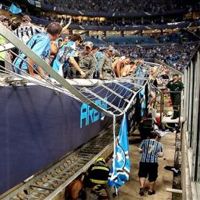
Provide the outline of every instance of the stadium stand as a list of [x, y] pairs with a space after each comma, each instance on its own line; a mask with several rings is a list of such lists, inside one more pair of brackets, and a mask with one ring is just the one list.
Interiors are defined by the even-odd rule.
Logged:
[[191, 58], [196, 51], [196, 49], [198, 45], [197, 43], [193, 43], [177, 44], [173, 43], [173, 44], [158, 45], [150, 46], [143, 46], [139, 45], [135, 46], [128, 46], [124, 47], [122, 46], [118, 46], [117, 48], [121, 53], [122, 54], [132, 58], [142, 58], [142, 59], [151, 61], [155, 59], [157, 59], [163, 61], [167, 64], [180, 71], [183, 71], [185, 67], [189, 64]]
[[[125, 36], [108, 35], [100, 36], [90, 36], [86, 34], [84, 37], [84, 41], [90, 41], [94, 44], [100, 47], [104, 47], [112, 44], [119, 51], [121, 56], [125, 56], [134, 59], [139, 59], [152, 60], [157, 59], [163, 61], [178, 70], [182, 71], [188, 64], [192, 55], [195, 50], [199, 40], [198, 34], [199, 34], [198, 30], [191, 33], [186, 30], [182, 29], [176, 32], [162, 33], [162, 31], [170, 26], [171, 30], [174, 28], [184, 28], [190, 26], [198, 26], [200, 22], [198, 18], [196, 20], [188, 19], [183, 20], [183, 16], [175, 19], [181, 22], [173, 22], [173, 18], [167, 17], [164, 24], [161, 17], [158, 16], [148, 22], [141, 19], [138, 21], [133, 18], [130, 19], [126, 18], [102, 18], [98, 17], [92, 18], [87, 17], [81, 18], [77, 16], [72, 16], [72, 22], [69, 29], [86, 30], [99, 30], [103, 31], [112, 30], [136, 30], [138, 31], [151, 29], [152, 31], [158, 28], [161, 33], [146, 35], [140, 35], [141, 32], [137, 35], [130, 34]], [[49, 22], [54, 21], [61, 22], [63, 25], [67, 23], [69, 16], [57, 14], [56, 12], [41, 12], [39, 16], [29, 14], [32, 20], [32, 22], [40, 26], [46, 26]], [[66, 7], [70, 5], [72, 10], [81, 10], [85, 11], [90, 9], [93, 5], [93, 1], [88, 1], [88, 6], [84, 8], [83, 3], [71, 2], [70, 0], [66, 1], [51, 1], [44, 0], [40, 2], [46, 5], [51, 4], [55, 6], [61, 2]], [[123, 2], [124, 8], [120, 5], [120, 1], [114, 4], [112, 0], [108, 2], [110, 10], [123, 13], [122, 12], [127, 9], [126, 5], [130, 5], [133, 3], [138, 3], [140, 2], [127, 0]], [[166, 1], [159, 1], [154, 0], [153, 2], [157, 5], [161, 6], [159, 13], [169, 10], [177, 9], [180, 1], [176, 1], [174, 5], [170, 3], [173, 8], [168, 7], [166, 3], [165, 7], [160, 5]], [[199, 3], [191, 2], [186, 1], [186, 4], [180, 8], [195, 10], [199, 10]], [[148, 10], [156, 14], [156, 10], [150, 6], [151, 3], [147, 6], [145, 2], [140, 12]], [[3, 10], [8, 10], [8, 6], [2, 5]], [[103, 1], [99, 1], [97, 5], [101, 5]], [[118, 3], [119, 11], [115, 7]], [[34, 1], [28, 2], [34, 5]], [[100, 11], [104, 11], [104, 6], [102, 6], [102, 10]], [[94, 11], [100, 8], [94, 8], [93, 11]], [[139, 3], [137, 8], [141, 7]], [[155, 24], [156, 21], [159, 24]], [[145, 6], [149, 7], [145, 8]], [[177, 16], [178, 11], [176, 13]]]
[[69, 0], [61, 0], [57, 1], [53, 0], [41, 0], [41, 4], [44, 8], [52, 10], [61, 11], [74, 11], [86, 13], [111, 13], [111, 16], [114, 12], [115, 14], [122, 13], [130, 13], [139, 14], [147, 12], [150, 13], [159, 13], [171, 12], [175, 10], [182, 10], [182, 11], [190, 9], [198, 9], [199, 7], [199, 3], [197, 8], [195, 1], [188, 1], [186, 0], [182, 1], [170, 0], [172, 1], [160, 0], [162, 1], [156, 0], [148, 0], [144, 1], [136, 0], [131, 1], [129, 0], [113, 0], [109, 1], [99, 0], [81, 0], [77, 1]]

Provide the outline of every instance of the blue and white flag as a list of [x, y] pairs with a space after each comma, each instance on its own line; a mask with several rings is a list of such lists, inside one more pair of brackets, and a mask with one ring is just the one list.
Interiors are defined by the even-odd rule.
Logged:
[[20, 14], [22, 11], [20, 7], [18, 7], [20, 6], [14, 3], [12, 3], [9, 9], [9, 13], [10, 12], [13, 14]]
[[127, 121], [126, 116], [124, 113], [123, 119], [121, 125], [119, 134], [116, 140], [116, 143], [115, 150], [113, 158], [113, 162], [109, 178], [109, 185], [114, 187], [117, 189], [123, 185], [125, 184], [125, 182], [129, 180], [130, 168], [129, 149], [128, 136]]

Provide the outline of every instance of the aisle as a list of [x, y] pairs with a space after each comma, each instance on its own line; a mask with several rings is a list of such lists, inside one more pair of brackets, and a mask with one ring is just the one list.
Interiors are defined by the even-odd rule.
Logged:
[[143, 200], [141, 199], [150, 200], [171, 200], [172, 196], [172, 194], [168, 192], [166, 192], [166, 188], [172, 188], [173, 174], [172, 172], [164, 169], [164, 166], [168, 165], [173, 166], [174, 155], [175, 149], [175, 135], [172, 133], [165, 136], [161, 139], [161, 141], [164, 147], [164, 157], [159, 159], [159, 176], [157, 180], [156, 189], [156, 194], [151, 196], [149, 196], [146, 192], [145, 196], [142, 197], [138, 194], [139, 190], [138, 171], [138, 164], [140, 157], [140, 156], [137, 150], [137, 145], [138, 147], [139, 143], [130, 145], [130, 154], [132, 166], [131, 165], [131, 170], [130, 181], [119, 190], [119, 197], [114, 199], [119, 200], [138, 200], [136, 199]]

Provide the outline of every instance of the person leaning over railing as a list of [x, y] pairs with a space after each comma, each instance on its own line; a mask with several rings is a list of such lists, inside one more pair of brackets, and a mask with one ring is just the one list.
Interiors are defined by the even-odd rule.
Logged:
[[124, 77], [129, 76], [127, 75], [132, 75], [136, 69], [137, 67], [137, 61], [131, 60], [129, 64], [125, 64], [124, 66], [121, 70], [121, 76]]
[[125, 74], [123, 74], [125, 66], [130, 64], [131, 62], [130, 58], [126, 58], [124, 55], [122, 59], [121, 57], [116, 64], [116, 66], [114, 68], [115, 73], [117, 77], [125, 76]]
[[79, 34], [70, 35], [67, 42], [61, 46], [51, 64], [54, 70], [62, 76], [63, 76], [71, 70], [71, 67], [77, 70], [80, 74], [83, 79], [85, 77], [85, 73], [83, 71], [80, 67], [75, 58], [77, 53], [77, 46], [82, 40], [81, 36]]
[[100, 75], [100, 79], [104, 79], [107, 80], [115, 78], [115, 74], [112, 66], [112, 58], [114, 54], [114, 50], [115, 50], [114, 48], [110, 46], [111, 47], [106, 48], [103, 53], [102, 65], [101, 66], [99, 69]]
[[100, 70], [104, 62], [104, 55], [103, 53], [98, 46], [94, 45], [93, 48], [93, 53], [96, 59], [96, 65], [95, 70], [93, 76], [93, 78], [98, 79], [100, 78]]
[[88, 41], [83, 44], [84, 46], [84, 48], [82, 52], [80, 52], [79, 57], [79, 65], [81, 69], [86, 74], [86, 78], [93, 78], [93, 75], [96, 69], [97, 61], [93, 51], [93, 48], [94, 44], [90, 41]]
[[[62, 26], [58, 23], [56, 22], [52, 22], [47, 26], [46, 33], [40, 33], [33, 36], [31, 38], [27, 43], [27, 46], [36, 54], [40, 57], [45, 60], [49, 58], [51, 49], [51, 41], [52, 41], [56, 40], [59, 36], [62, 30]], [[23, 71], [30, 74], [31, 76], [40, 75], [41, 77], [45, 76], [45, 73], [41, 67], [37, 65], [29, 58], [23, 53], [20, 53], [17, 58], [13, 61], [14, 71], [17, 73], [21, 74], [22, 70]]]

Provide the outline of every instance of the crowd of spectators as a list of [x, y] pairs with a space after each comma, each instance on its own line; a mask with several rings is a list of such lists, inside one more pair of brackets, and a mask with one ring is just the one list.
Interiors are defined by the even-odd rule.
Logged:
[[129, 46], [124, 47], [122, 46], [118, 46], [116, 47], [120, 52], [122, 54], [135, 59], [141, 58], [145, 60], [148, 60], [153, 61], [156, 59], [162, 61], [172, 67], [178, 70], [183, 72], [184, 68], [189, 64], [191, 58], [195, 52], [198, 45], [197, 43], [188, 43], [186, 44], [170, 44], [151, 46], [138, 46], [140, 45], [134, 46]]
[[[177, 16], [167, 17], [158, 17], [160, 16], [154, 17], [149, 17], [143, 18], [145, 17], [133, 18], [123, 18], [125, 17], [117, 18], [110, 18], [90, 17], [82, 17], [84, 18], [72, 16], [72, 24], [80, 25], [93, 26], [113, 26], [111, 27], [120, 26], [126, 26], [145, 25], [154, 25], [159, 24], [159, 25], [168, 23], [185, 22], [192, 22], [195, 20], [191, 19], [183, 19], [183, 16], [181, 15], [175, 15]], [[43, 14], [43, 18], [47, 20], [53, 20], [65, 23], [68, 19], [68, 17], [64, 15], [60, 16], [57, 15], [53, 13], [48, 13], [48, 14], [44, 12]]]
[[123, 36], [115, 35], [109, 35], [105, 37], [103, 36], [98, 36], [94, 37], [94, 36], [89, 37], [85, 37], [89, 40], [93, 41], [95, 43], [100, 44], [104, 45], [102, 44], [108, 43], [114, 45], [131, 45], [144, 44], [153, 45], [157, 44], [176, 43], [181, 43], [179, 44], [191, 42], [196, 42], [200, 40], [200, 37], [197, 35], [200, 35], [200, 33], [198, 30], [191, 32], [184, 30], [180, 30], [182, 31], [171, 33], [167, 33], [159, 34], [161, 33], [153, 34], [142, 35], [138, 34], [133, 35], [131, 34]]
[[[71, 29], [84, 30], [96, 30], [96, 31], [100, 30], [104, 31], [113, 30], [121, 31], [132, 30], [139, 30], [160, 29], [158, 30], [167, 29], [173, 29], [177, 28], [181, 29], [186, 28], [189, 26], [199, 26], [200, 24], [200, 19], [187, 18], [185, 20], [184, 15], [180, 15], [176, 14], [177, 15], [163, 17], [165, 16], [143, 17], [139, 17], [135, 18], [131, 17], [130, 18], [120, 17], [116, 18], [104, 17], [88, 17], [84, 16], [84, 17], [79, 15], [77, 16], [70, 16], [71, 20], [71, 24], [70, 27]], [[52, 12], [42, 12], [41, 11], [40, 16], [33, 15], [33, 12], [31, 16], [31, 17], [34, 22], [33, 23], [46, 25], [52, 21], [56, 21], [64, 25], [64, 24], [68, 23], [69, 19], [69, 15], [57, 15], [56, 13]]]
[[[53, 10], [61, 11], [70, 10], [86, 12], [102, 12], [106, 13], [110, 12], [113, 13], [117, 12], [134, 13], [146, 12], [155, 13], [162, 13], [180, 9], [190, 9], [192, 8], [194, 4], [192, 1], [184, 0], [181, 1], [173, 0], [168, 1], [164, 0], [147, 0], [143, 1], [139, 0], [111, 0], [107, 1], [103, 0], [80, 0], [76, 1], [72, 0], [42, 0], [42, 5], [45, 7], [51, 8]], [[196, 5], [194, 9], [197, 9]]]
[[[82, 16], [84, 13], [79, 12], [76, 16], [72, 14], [71, 19], [72, 17], [71, 27], [72, 29], [95, 30], [100, 30], [104, 31], [109, 30], [137, 30], [135, 29], [142, 30], [146, 30], [150, 28], [153, 29], [157, 29], [174, 28], [174, 25], [180, 28], [184, 28], [191, 24], [192, 22], [192, 26], [197, 26], [200, 24], [200, 20], [196, 19], [195, 21], [193, 17], [185, 17], [185, 13], [179, 14], [181, 13], [176, 13], [169, 15], [149, 15], [134, 17], [120, 16], [122, 17], [115, 17], [113, 14], [113, 17]], [[29, 10], [30, 12], [29, 14], [32, 19], [34, 23], [39, 24], [46, 25], [53, 21], [57, 21], [63, 25], [67, 23], [70, 15], [63, 14], [61, 15], [56, 12], [48, 11], [50, 12], [43, 11], [39, 13], [34, 11]], [[71, 6], [76, 3], [70, 3], [70, 1], [65, 0], [66, 4], [62, 0], [62, 7], [68, 6], [68, 4]], [[100, 1], [94, 6], [98, 6], [102, 3]], [[135, 1], [126, 1], [131, 4]], [[88, 1], [88, 5], [89, 4], [93, 2]], [[194, 7], [198, 9], [198, 5]], [[82, 4], [81, 3], [76, 5], [78, 6]], [[105, 4], [111, 2], [105, 2]]]
[[[113, 72], [112, 77], [119, 77], [129, 73], [134, 67], [134, 61], [143, 59], [146, 60], [153, 60], [158, 59], [168, 64], [178, 70], [183, 71], [188, 64], [197, 46], [198, 42], [194, 40], [192, 43], [191, 34], [180, 32], [169, 35], [159, 35], [153, 38], [142, 36], [119, 37], [118, 39], [122, 42], [122, 38], [127, 39], [132, 39], [133, 43], [132, 44], [131, 40], [125, 44], [119, 43], [116, 47], [117, 41], [115, 37], [115, 40], [104, 38], [104, 42], [103, 46], [96, 46], [96, 42], [92, 42], [92, 38], [87, 38], [82, 46], [79, 45], [83, 38], [75, 35], [70, 35], [68, 33], [64, 35], [56, 41], [57, 49], [49, 63], [57, 72], [64, 76], [68, 76], [72, 73], [81, 77], [87, 77], [92, 78], [97, 71], [96, 68], [98, 64], [98, 59], [99, 59], [102, 67], [98, 67], [98, 77], [107, 79], [108, 75]], [[23, 41], [22, 35], [30, 39], [32, 33], [34, 33], [33, 26], [30, 22], [31, 19], [27, 15], [23, 19], [29, 22], [23, 23], [13, 32]], [[145, 45], [144, 44], [146, 40], [156, 42], [151, 44]], [[187, 41], [177, 41], [177, 38], [185, 38]], [[143, 44], [140, 44], [140, 41], [134, 43], [137, 39], [143, 40]], [[73, 71], [68, 70], [70, 65], [72, 65]], [[59, 61], [59, 66], [55, 65], [55, 61]], [[40, 33], [45, 31], [41, 29], [38, 29]], [[115, 46], [115, 50], [111, 47], [109, 45]], [[114, 62], [117, 57], [118, 64]], [[165, 42], [169, 40], [170, 44]], [[60, 44], [64, 41], [64, 44]], [[65, 60], [67, 61], [67, 66], [65, 61]]]

